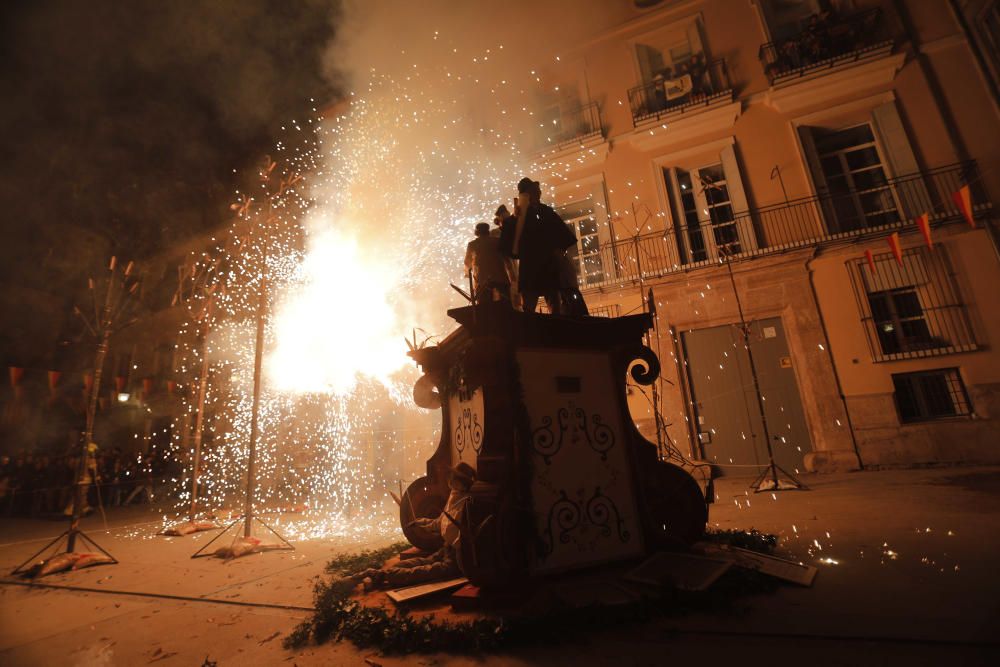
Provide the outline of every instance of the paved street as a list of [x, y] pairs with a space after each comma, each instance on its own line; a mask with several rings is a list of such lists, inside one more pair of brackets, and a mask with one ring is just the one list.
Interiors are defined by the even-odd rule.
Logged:
[[[49, 576], [43, 583], [92, 591], [26, 587], [6, 581], [0, 588], [0, 665], [134, 665], [138, 664], [201, 665], [207, 658], [221, 665], [387, 665], [657, 665], [689, 660], [705, 665], [734, 659], [744, 664], [803, 661], [813, 664], [990, 664], [1000, 655], [1000, 576], [995, 565], [1000, 544], [1000, 468], [966, 467], [855, 473], [806, 477], [812, 491], [746, 495], [744, 480], [719, 480], [710, 523], [719, 528], [755, 528], [780, 535], [779, 551], [821, 568], [812, 589], [784, 587], [775, 594], [743, 601], [734, 613], [659, 620], [633, 628], [597, 634], [583, 642], [524, 650], [487, 658], [447, 655], [391, 657], [334, 644], [287, 652], [280, 641], [309, 612], [312, 582], [332, 554], [386, 543], [387, 537], [364, 542], [351, 538], [300, 541], [295, 552], [273, 552], [228, 562], [188, 558], [211, 534], [172, 539], [153, 536], [160, 524], [146, 509], [132, 508], [109, 513], [107, 531], [99, 517], [89, 516], [85, 528], [122, 562], [118, 565]], [[63, 528], [53, 522], [5, 519], [0, 522], [0, 565], [6, 573]]]

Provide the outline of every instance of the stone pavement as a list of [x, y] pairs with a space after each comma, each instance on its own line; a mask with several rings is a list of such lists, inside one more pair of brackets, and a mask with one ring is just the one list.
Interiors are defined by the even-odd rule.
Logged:
[[[93, 515], [83, 527], [122, 562], [118, 565], [49, 576], [45, 584], [116, 592], [31, 588], [9, 583], [0, 584], [0, 665], [201, 665], [207, 658], [219, 665], [531, 665], [659, 665], [677, 662], [762, 664], [766, 663], [956, 665], [1000, 664], [1000, 573], [995, 565], [1000, 547], [1000, 468], [963, 467], [851, 473], [805, 477], [811, 491], [747, 494], [747, 480], [718, 479], [710, 521], [717, 528], [755, 528], [780, 535], [779, 551], [821, 568], [813, 588], [782, 587], [776, 594], [748, 599], [733, 613], [656, 620], [636, 627], [597, 634], [582, 642], [560, 643], [494, 656], [383, 656], [336, 643], [292, 652], [283, 650], [281, 640], [308, 612], [313, 581], [332, 554], [385, 544], [389, 539], [344, 537], [298, 541], [294, 552], [271, 552], [228, 562], [188, 557], [214, 533], [177, 538], [155, 537], [160, 522], [146, 510], [128, 507], [109, 514], [109, 530]], [[59, 522], [0, 519], [0, 571], [8, 572], [65, 527]]]

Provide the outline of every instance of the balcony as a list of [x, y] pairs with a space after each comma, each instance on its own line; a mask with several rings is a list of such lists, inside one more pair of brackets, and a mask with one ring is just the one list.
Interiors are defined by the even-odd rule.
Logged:
[[596, 102], [591, 102], [569, 111], [563, 111], [555, 118], [551, 119], [551, 129], [547, 126], [539, 142], [538, 151], [548, 154], [558, 153], [568, 148], [588, 143], [594, 139], [603, 139], [603, 129], [599, 106]]
[[841, 18], [821, 18], [813, 15], [799, 33], [784, 40], [765, 44], [760, 47], [759, 56], [771, 85], [775, 86], [843, 65], [873, 58], [891, 53], [895, 42], [890, 35], [885, 18], [880, 7]]
[[733, 93], [725, 60], [719, 59], [706, 64], [697, 58], [689, 62], [678, 65], [675, 71], [666, 75], [659, 75], [651, 81], [630, 89], [628, 95], [633, 121], [636, 126], [648, 121], [658, 121], [665, 118], [693, 112], [725, 102], [731, 102]]
[[980, 187], [976, 162], [966, 162], [886, 180], [868, 189], [830, 192], [729, 215], [727, 219], [703, 221], [639, 237], [617, 240], [583, 257], [583, 270], [580, 280], [582, 289], [591, 289], [645, 280], [699, 267], [717, 265], [726, 254], [739, 261], [804, 247], [827, 244], [870, 234], [888, 233], [905, 227], [916, 230], [913, 218], [926, 212], [933, 226], [962, 221], [962, 216], [951, 196], [965, 184], [971, 184], [974, 215], [981, 216], [990, 211], [993, 206]]

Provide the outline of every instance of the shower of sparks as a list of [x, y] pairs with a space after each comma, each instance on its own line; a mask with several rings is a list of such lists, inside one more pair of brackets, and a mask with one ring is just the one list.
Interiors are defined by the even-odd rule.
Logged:
[[[397, 529], [388, 495], [418, 476], [435, 443], [432, 421], [413, 407], [409, 391], [419, 372], [406, 356], [405, 337], [415, 329], [443, 334], [451, 328], [443, 311], [460, 304], [448, 282], [463, 283], [462, 260], [474, 223], [489, 220], [499, 203], [509, 204], [520, 176], [539, 172], [531, 157], [561, 129], [549, 127], [534, 114], [547, 86], [541, 74], [521, 78], [531, 85], [513, 85], [500, 53], [454, 56], [454, 67], [422, 69], [417, 63], [401, 77], [375, 71], [339, 104], [285, 125], [286, 136], [253, 176], [254, 185], [236, 193], [235, 218], [215, 251], [192, 258], [188, 303], [192, 316], [182, 329], [178, 348], [186, 411], [172, 426], [174, 455], [186, 468], [176, 481], [177, 514], [185, 514], [191, 498], [192, 432], [197, 417], [199, 376], [205, 354], [209, 368], [199, 495], [202, 513], [230, 514], [243, 504], [252, 408], [255, 327], [259, 308], [266, 313], [255, 506], [261, 511], [293, 511], [299, 516], [282, 529], [290, 538], [383, 534]], [[550, 180], [561, 180], [560, 165], [549, 164]], [[435, 33], [432, 41], [451, 52], [445, 40]]]

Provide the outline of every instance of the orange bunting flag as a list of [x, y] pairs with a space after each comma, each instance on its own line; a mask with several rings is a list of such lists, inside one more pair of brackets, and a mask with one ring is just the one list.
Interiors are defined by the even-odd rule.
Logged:
[[971, 192], [969, 186], [965, 185], [960, 189], [952, 194], [953, 200], [969, 226], [975, 228], [975, 222], [973, 216], [971, 197]]
[[887, 241], [894, 257], [896, 258], [897, 264], [901, 267], [903, 266], [902, 251], [899, 234], [898, 232], [894, 232], [888, 237]]
[[922, 234], [928, 248], [933, 248], [933, 242], [931, 236], [931, 231], [928, 214], [924, 213], [915, 219], [916, 224]]
[[875, 261], [871, 250], [865, 250], [865, 255], [870, 271], [874, 275], [876, 271]]

